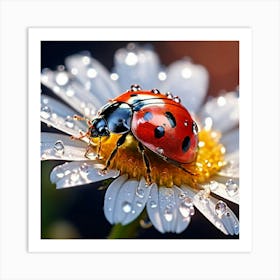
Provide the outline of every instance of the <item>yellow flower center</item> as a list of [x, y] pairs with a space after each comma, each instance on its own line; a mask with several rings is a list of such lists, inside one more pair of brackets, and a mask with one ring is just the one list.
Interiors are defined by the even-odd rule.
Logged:
[[[204, 129], [199, 132], [199, 147], [196, 160], [191, 163], [181, 165], [191, 173], [188, 173], [170, 163], [168, 163], [153, 152], [146, 150], [146, 154], [149, 159], [151, 167], [151, 180], [159, 186], [171, 187], [174, 185], [178, 185], [187, 184], [196, 187], [196, 183], [203, 183], [218, 172], [225, 164], [224, 157], [225, 149], [223, 145], [219, 142], [221, 134], [215, 131]], [[142, 176], [147, 177], [147, 172], [146, 167], [141, 154], [138, 149], [138, 145], [137, 141], [132, 135], [128, 135], [124, 144], [119, 147], [118, 151], [110, 164], [110, 168], [112, 168], [120, 170], [121, 174], [128, 174], [130, 178], [135, 178], [139, 180]], [[96, 153], [99, 151], [100, 158], [105, 164], [110, 155], [115, 148], [120, 135], [118, 134], [111, 134], [110, 137], [103, 137], [99, 144], [99, 139], [95, 138], [91, 139], [92, 144], [90, 148]]]

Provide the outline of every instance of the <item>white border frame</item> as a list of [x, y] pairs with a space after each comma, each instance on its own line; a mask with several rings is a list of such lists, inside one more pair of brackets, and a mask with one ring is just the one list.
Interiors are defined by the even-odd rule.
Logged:
[[[252, 118], [251, 72], [252, 68], [251, 53], [251, 30], [247, 28], [174, 28], [167, 27], [163, 28], [107, 28], [29, 28], [29, 35], [29, 161], [29, 252], [36, 252], [247, 252], [251, 250], [251, 217], [252, 163], [252, 150], [247, 148], [252, 142]], [[40, 165], [38, 160], [40, 156], [40, 133], [38, 120], [40, 113], [40, 97], [38, 93], [40, 89], [40, 66], [41, 56], [40, 49], [41, 41], [142, 41], [239, 41], [240, 69], [240, 169], [241, 194], [240, 209], [240, 236], [238, 240], [186, 240], [153, 240], [83, 240], [79, 239], [65, 240], [41, 239], [41, 218], [40, 213], [41, 209], [40, 176]]]
[[[279, 145], [279, 125], [280, 59], [279, 55], [280, 43], [280, 4], [278, 0], [213, 0], [159, 1], [155, 0], [127, 1], [85, 1], [44, 0], [40, 1], [24, 0], [0, 0], [0, 79], [0, 126], [1, 130], [0, 185], [0, 280], [21, 279], [37, 280], [64, 279], [71, 280], [82, 279], [114, 280], [151, 279], [157, 280], [208, 279], [222, 280], [229, 279], [279, 280], [280, 246], [279, 238], [280, 234]], [[201, 27], [214, 26], [218, 27], [243, 26], [252, 28], [253, 46], [252, 50], [253, 70], [253, 160], [253, 220], [252, 249], [249, 253], [181, 254], [83, 254], [27, 253], [27, 154], [25, 150], [27, 140], [27, 28], [33, 26], [74, 26], [78, 27], [95, 26], [134, 26], [140, 23], [144, 26], [194, 26]], [[260, 129], [268, 137], [269, 146], [263, 144], [267, 142], [259, 135]]]

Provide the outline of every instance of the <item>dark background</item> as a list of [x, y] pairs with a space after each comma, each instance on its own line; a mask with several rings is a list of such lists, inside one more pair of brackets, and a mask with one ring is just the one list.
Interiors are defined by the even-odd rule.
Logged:
[[[73, 188], [60, 190], [56, 190], [54, 185], [49, 182], [49, 175], [53, 167], [63, 162], [56, 161], [47, 161], [42, 163], [42, 187], [41, 233], [42, 238], [106, 238], [112, 227], [107, 221], [104, 216], [103, 209], [103, 202], [105, 191], [98, 188], [103, 184], [91, 184]], [[236, 41], [199, 41], [191, 42], [136, 42], [140, 44], [151, 44], [159, 55], [162, 64], [168, 65], [172, 62], [185, 56], [191, 57], [194, 63], [203, 64], [209, 72], [209, 86], [208, 95], [216, 96], [222, 91], [230, 91], [236, 89], [239, 83], [239, 43]], [[113, 66], [113, 59], [115, 51], [121, 47], [125, 47], [128, 42], [85, 42], [68, 42], [64, 41], [58, 42], [49, 42], [41, 42], [41, 68], [48, 68], [55, 69], [59, 65], [63, 65], [66, 57], [72, 54], [83, 51], [89, 51], [93, 57], [97, 59], [110, 70]], [[148, 229], [139, 229], [137, 238], [145, 239], [149, 238], [164, 239], [169, 238], [202, 239], [226, 239], [239, 238], [239, 236], [226, 236], [212, 225], [197, 209], [189, 226], [182, 234], [162, 234], [152, 227]], [[228, 206], [239, 216], [239, 207], [236, 205], [227, 201]], [[42, 131], [54, 131], [54, 129], [50, 129], [42, 123]], [[47, 94], [52, 94], [48, 89], [42, 86], [42, 93]]]

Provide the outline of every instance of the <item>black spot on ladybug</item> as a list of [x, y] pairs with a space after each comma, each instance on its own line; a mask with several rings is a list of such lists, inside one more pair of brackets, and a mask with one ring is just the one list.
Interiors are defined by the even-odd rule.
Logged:
[[154, 134], [156, 138], [160, 138], [164, 136], [165, 132], [165, 131], [164, 127], [160, 126], [157, 126], [154, 131]]
[[149, 121], [153, 118], [153, 114], [150, 112], [145, 112], [144, 117], [143, 115], [144, 120], [148, 122]]
[[172, 128], [176, 127], [176, 120], [172, 113], [170, 112], [165, 112], [165, 115], [169, 122]]
[[138, 96], [138, 94], [131, 94], [130, 97], [134, 97]]
[[186, 136], [182, 143], [182, 148], [183, 152], [187, 152], [190, 146], [190, 137], [188, 136]]

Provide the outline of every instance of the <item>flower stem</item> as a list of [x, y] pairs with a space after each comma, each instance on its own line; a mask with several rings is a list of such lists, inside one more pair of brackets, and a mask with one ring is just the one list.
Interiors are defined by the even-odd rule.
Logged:
[[139, 217], [129, 224], [124, 226], [120, 224], [117, 224], [113, 226], [107, 238], [108, 239], [121, 239], [136, 238], [139, 232], [139, 228], [141, 228], [140, 224], [140, 220], [142, 220], [146, 215], [145, 210]]

